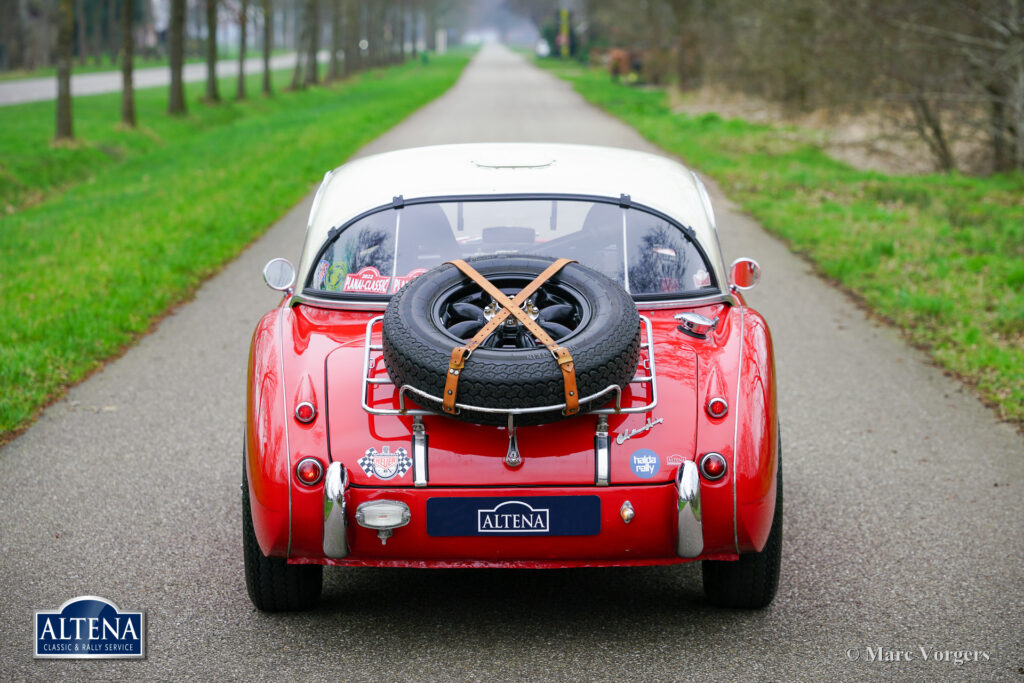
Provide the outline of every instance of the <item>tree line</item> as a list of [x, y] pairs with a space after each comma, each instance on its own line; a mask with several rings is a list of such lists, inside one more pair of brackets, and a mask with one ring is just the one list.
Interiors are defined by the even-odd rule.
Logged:
[[[0, 69], [29, 69], [55, 63], [58, 88], [55, 139], [65, 140], [74, 138], [70, 81], [74, 66], [106, 58], [119, 66], [122, 78], [121, 122], [130, 128], [136, 125], [133, 74], [140, 45], [147, 56], [167, 57], [171, 76], [167, 112], [172, 115], [186, 115], [188, 106], [184, 94], [183, 69], [187, 56], [202, 57], [206, 65], [205, 102], [212, 104], [222, 101], [216, 67], [219, 55], [218, 36], [227, 26], [234, 29], [232, 44], [238, 47], [237, 99], [247, 98], [245, 63], [251, 43], [262, 50], [262, 94], [272, 95], [271, 58], [275, 47], [290, 48], [298, 52], [290, 87], [297, 90], [321, 82], [342, 79], [362, 69], [401, 62], [423, 51], [434, 51], [437, 33], [456, 23], [465, 0], [3, 0], [0, 4]], [[324, 50], [329, 55], [324, 69], [317, 55]]]
[[765, 98], [796, 112], [824, 108], [857, 112], [879, 112], [921, 137], [939, 169], [955, 170], [966, 162], [960, 149], [984, 150], [983, 166], [997, 172], [1024, 169], [1024, 0], [788, 0], [779, 3], [737, 0], [506, 0], [507, 6], [531, 17], [547, 35], [557, 31], [555, 10], [568, 6], [573, 12], [573, 49], [581, 56], [614, 48], [628, 50], [642, 80], [656, 84], [671, 81], [686, 90], [712, 85]]

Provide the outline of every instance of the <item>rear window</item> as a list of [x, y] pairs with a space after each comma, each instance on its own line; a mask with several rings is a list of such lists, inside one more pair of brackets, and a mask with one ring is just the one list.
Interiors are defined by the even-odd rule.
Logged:
[[464, 201], [412, 204], [400, 209], [388, 208], [359, 219], [341, 230], [333, 231], [305, 285], [309, 293], [345, 296], [387, 296], [398, 291], [408, 281], [445, 261], [482, 255], [523, 253], [574, 259], [620, 282], [632, 295], [643, 298], [702, 295], [715, 290], [712, 271], [690, 235], [675, 224], [641, 209], [591, 201], [554, 199], [536, 200]]

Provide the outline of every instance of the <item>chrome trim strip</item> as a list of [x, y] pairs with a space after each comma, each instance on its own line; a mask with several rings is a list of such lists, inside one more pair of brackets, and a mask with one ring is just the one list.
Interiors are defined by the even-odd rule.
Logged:
[[[284, 430], [286, 454], [288, 465], [288, 538], [286, 556], [290, 558], [292, 542], [292, 496], [293, 472], [292, 453], [290, 448], [289, 431], [289, 420], [284, 418]], [[279, 359], [282, 405], [282, 416], [288, 416], [283, 358], [284, 352], [283, 331], [284, 323], [283, 318], [285, 309], [282, 307], [278, 309], [279, 349]]]
[[692, 461], [686, 460], [677, 470], [676, 479], [677, 501], [677, 555], [683, 558], [693, 558], [699, 556], [703, 550], [703, 539], [700, 484], [697, 465]]
[[629, 282], [629, 259], [627, 235], [627, 221], [626, 208], [624, 207], [620, 210], [622, 217], [622, 248], [624, 272], [624, 286], [627, 293], [631, 293]]
[[313, 223], [324, 192], [336, 169], [326, 171], [322, 180], [314, 197], [307, 223], [306, 234], [307, 238]]
[[337, 559], [346, 557], [350, 553], [347, 541], [346, 498], [349, 482], [345, 468], [340, 462], [334, 462], [328, 466], [324, 484], [324, 519], [322, 547], [325, 556]]
[[732, 460], [732, 475], [731, 479], [733, 504], [734, 547], [739, 554], [738, 538], [737, 500], [736, 485], [737, 476], [736, 463], [738, 439], [740, 396], [741, 388], [744, 341], [744, 319], [745, 307], [739, 307], [740, 319], [739, 324], [740, 344], [738, 357], [737, 382], [735, 405], [736, 411], [733, 416], [734, 424], [734, 430]]
[[423, 423], [422, 416], [415, 416], [412, 428], [413, 477], [415, 487], [425, 487], [428, 482], [428, 438]]
[[595, 484], [598, 486], [608, 486], [610, 475], [610, 446], [611, 442], [607, 417], [600, 414], [595, 434]]
[[[328, 309], [341, 310], [385, 311], [388, 301], [378, 300], [359, 301], [346, 299], [327, 299], [307, 295], [297, 290], [291, 298], [289, 305], [306, 304]], [[732, 305], [738, 305], [738, 301], [729, 293], [692, 298], [681, 298], [672, 300], [640, 301], [635, 302], [639, 310], [657, 310], [675, 308], [685, 308], [709, 305], [719, 303], [726, 303]]]
[[[361, 391], [361, 405], [364, 411], [372, 415], [404, 415], [413, 416], [444, 415], [436, 410], [418, 408], [406, 409], [406, 393], [411, 393], [440, 405], [442, 399], [409, 385], [399, 387], [399, 409], [371, 408], [368, 401], [370, 384], [380, 386], [394, 383], [387, 381], [376, 381], [368, 376], [371, 362], [370, 356], [372, 351], [381, 351], [381, 345], [372, 345], [373, 326], [383, 320], [383, 316], [376, 316], [367, 323], [365, 331]], [[641, 340], [641, 347], [647, 350], [649, 374], [634, 377], [631, 383], [650, 385], [650, 401], [645, 405], [627, 408], [621, 407], [621, 389], [616, 385], [611, 385], [591, 395], [579, 399], [581, 403], [591, 402], [614, 394], [614, 407], [591, 410], [589, 414], [603, 415], [648, 413], [654, 409], [658, 402], [657, 379], [654, 352], [653, 329], [650, 319], [641, 315], [640, 319], [647, 338]], [[515, 415], [561, 410], [567, 408], [565, 403], [529, 408], [509, 409], [485, 407], [456, 403], [456, 411], [467, 410], [492, 414]]]

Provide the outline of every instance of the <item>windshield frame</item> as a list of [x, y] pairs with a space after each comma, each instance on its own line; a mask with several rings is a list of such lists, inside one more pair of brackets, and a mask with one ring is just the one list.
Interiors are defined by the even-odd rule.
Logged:
[[[596, 195], [565, 193], [497, 193], [484, 195], [444, 195], [421, 197], [406, 200], [400, 194], [390, 203], [382, 204], [362, 212], [330, 229], [311, 262], [318, 263], [340, 233], [369, 216], [389, 210], [402, 210], [405, 206], [436, 203], [520, 201], [576, 201], [609, 204], [625, 209], [637, 209], [664, 221], [681, 232], [697, 250], [707, 267], [712, 285], [696, 292], [667, 295], [660, 293], [631, 295], [635, 302], [649, 308], [708, 303], [733, 300], [728, 290], [720, 283], [715, 264], [693, 229], [661, 211], [642, 203], [632, 201], [629, 195], [623, 194], [618, 198]], [[310, 287], [315, 270], [311, 267], [303, 276], [302, 288], [293, 295], [293, 305], [303, 303], [332, 307], [383, 310], [393, 295], [358, 294], [326, 291]]]

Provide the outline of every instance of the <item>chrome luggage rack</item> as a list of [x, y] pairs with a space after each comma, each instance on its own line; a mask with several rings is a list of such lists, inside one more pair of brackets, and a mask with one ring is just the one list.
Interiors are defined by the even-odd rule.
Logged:
[[[372, 415], [424, 416], [445, 415], [441, 411], [423, 408], [409, 408], [406, 404], [406, 396], [410, 394], [441, 404], [443, 399], [407, 384], [400, 387], [398, 391], [399, 408], [375, 408], [370, 406], [369, 395], [372, 386], [395, 385], [389, 377], [371, 377], [370, 373], [376, 361], [372, 356], [376, 352], [379, 359], [383, 345], [372, 343], [375, 326], [382, 322], [384, 316], [376, 316], [367, 323], [365, 335], [363, 360], [361, 402], [363, 410]], [[603, 415], [645, 413], [650, 411], [658, 404], [652, 324], [647, 316], [641, 316], [641, 352], [646, 351], [646, 359], [642, 359], [641, 366], [648, 374], [635, 376], [629, 384], [649, 385], [649, 402], [644, 405], [622, 408], [622, 388], [613, 384], [595, 393], [580, 399], [580, 403], [589, 403], [614, 394], [614, 405], [590, 411], [586, 414]], [[523, 408], [500, 408], [484, 407], [461, 403], [455, 403], [456, 411], [466, 410], [511, 416], [559, 410], [564, 412], [565, 402], [546, 406]]]
[[[441, 404], [442, 399], [409, 385], [398, 387], [398, 408], [375, 408], [370, 405], [370, 392], [372, 387], [386, 385], [396, 386], [386, 374], [382, 377], [371, 377], [370, 373], [381, 356], [382, 344], [373, 344], [374, 327], [383, 321], [383, 316], [376, 316], [367, 323], [365, 335], [362, 374], [361, 403], [363, 410], [372, 415], [385, 416], [410, 416], [414, 418], [411, 435], [414, 487], [425, 487], [428, 483], [428, 443], [423, 416], [443, 416], [444, 412], [420, 407], [410, 408], [405, 404], [408, 393]], [[641, 360], [637, 369], [642, 368], [647, 374], [634, 376], [629, 384], [647, 385], [648, 402], [640, 406], [622, 407], [622, 389], [614, 384], [579, 400], [580, 404], [614, 396], [613, 405], [587, 412], [598, 417], [594, 438], [595, 468], [595, 486], [608, 486], [610, 481], [610, 458], [611, 442], [607, 415], [645, 413], [654, 409], [658, 401], [652, 325], [649, 318], [641, 316]], [[521, 408], [492, 408], [456, 403], [456, 411], [467, 410], [506, 415], [508, 420], [509, 443], [505, 461], [509, 467], [517, 467], [523, 462], [517, 443], [514, 419], [516, 415], [559, 410], [564, 411], [566, 403], [539, 407]]]

